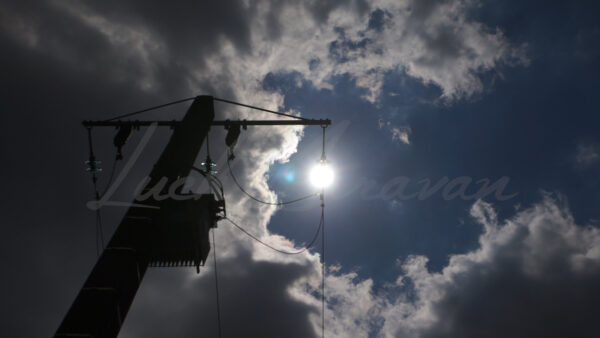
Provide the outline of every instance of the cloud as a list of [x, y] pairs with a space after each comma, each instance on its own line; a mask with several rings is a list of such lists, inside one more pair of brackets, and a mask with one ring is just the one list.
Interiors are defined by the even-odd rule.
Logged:
[[[161, 102], [201, 93], [211, 94], [273, 109], [281, 108], [284, 93], [264, 91], [262, 82], [268, 73], [296, 73], [318, 88], [332, 88], [337, 76], [348, 76], [367, 91], [365, 98], [375, 103], [379, 99], [386, 73], [398, 71], [441, 88], [443, 99], [452, 100], [473, 95], [484, 88], [478, 76], [503, 64], [527, 63], [522, 47], [511, 44], [501, 31], [472, 20], [467, 12], [478, 4], [473, 1], [353, 1], [350, 5], [342, 1], [277, 2], [251, 1], [187, 2], [182, 6], [158, 1], [106, 1], [91, 3], [58, 0], [46, 2], [1, 2], [2, 36], [41, 59], [57, 68], [56, 72], [71, 78], [84, 78], [97, 83], [103, 94], [111, 88], [133, 88], [131, 102]], [[221, 247], [224, 321], [233, 336], [254, 332], [258, 336], [311, 336], [318, 331], [318, 255], [309, 254], [283, 258], [264, 249], [227, 225], [219, 225], [216, 242]], [[427, 272], [424, 257], [415, 257], [405, 262], [406, 277], [414, 282], [418, 303], [375, 297], [370, 280], [358, 280], [354, 274], [332, 274], [328, 277], [329, 293], [328, 327], [332, 336], [364, 336], [379, 324], [389, 334], [434, 330], [440, 322], [434, 315], [444, 312], [442, 292], [451, 289], [457, 275], [445, 272], [440, 275]], [[205, 320], [215, 313], [206, 295], [213, 294], [211, 269], [207, 268], [201, 276], [190, 276], [189, 270], [149, 273], [123, 334], [148, 336], [185, 335], [199, 329], [211, 330]], [[272, 162], [285, 160], [294, 153], [302, 135], [302, 128], [278, 127], [263, 131], [246, 131], [240, 140], [234, 167], [242, 184], [254, 194], [266, 200], [275, 195], [267, 186], [266, 175]], [[227, 190], [228, 213], [254, 234], [276, 245], [289, 245], [289, 240], [269, 234], [267, 225], [275, 210], [272, 206], [257, 205], [241, 194]], [[273, 116], [219, 105], [219, 112], [226, 117], [269, 118]], [[123, 109], [119, 103], [102, 102], [106, 112]], [[408, 132], [400, 130], [398, 139], [408, 144]], [[71, 92], [69, 96], [85, 98], [91, 94]], [[579, 263], [585, 271], [590, 262], [582, 258]], [[458, 266], [461, 260], [455, 257], [449, 267]], [[211, 137], [222, 137], [222, 131], [214, 130]], [[215, 145], [214, 153], [222, 152], [222, 146]], [[186, 285], [170, 292], [173, 285]]]
[[[493, 70], [503, 64], [527, 64], [524, 46], [513, 46], [498, 28], [493, 29], [469, 17], [469, 12], [479, 5], [478, 1], [468, 0], [440, 1], [394, 1], [380, 0], [369, 2], [312, 1], [299, 3], [291, 1], [221, 2], [208, 5], [190, 2], [183, 6], [171, 6], [161, 3], [105, 1], [101, 3], [87, 4], [63, 0], [45, 4], [47, 15], [33, 14], [33, 9], [5, 6], [3, 17], [11, 17], [4, 25], [15, 39], [74, 66], [101, 67], [117, 80], [132, 79], [143, 89], [156, 92], [168, 90], [164, 80], [178, 79], [190, 89], [215, 91], [221, 95], [232, 94], [241, 99], [261, 92], [259, 83], [270, 72], [298, 73], [318, 88], [331, 88], [335, 76], [348, 75], [355, 80], [356, 85], [367, 90], [366, 98], [374, 102], [379, 99], [385, 75], [390, 72], [399, 71], [441, 88], [443, 98], [449, 101], [472, 95], [484, 89], [478, 74]], [[102, 42], [101, 49], [88, 50], [82, 42], [86, 35]], [[72, 25], [84, 29], [73, 39]]]
[[406, 126], [399, 126], [401, 127], [396, 127], [392, 128], [392, 140], [400, 141], [407, 145], [410, 144], [409, 135], [410, 135], [412, 131], [410, 127]]
[[306, 20], [305, 9], [299, 6], [281, 8], [278, 16], [280, 21], [286, 23], [276, 41], [266, 41], [256, 38], [254, 44], [260, 50], [267, 50], [265, 62], [271, 71], [298, 72], [317, 87], [331, 88], [331, 78], [341, 75], [350, 75], [358, 86], [368, 90], [367, 98], [375, 103], [380, 97], [384, 79], [387, 72], [401, 71], [428, 84], [434, 84], [442, 89], [442, 97], [448, 101], [469, 96], [482, 90], [483, 86], [478, 75], [491, 70], [502, 64], [527, 64], [528, 60], [525, 54], [525, 46], [513, 46], [499, 29], [492, 29], [479, 22], [471, 20], [468, 12], [479, 4], [475, 1], [375, 1], [370, 3], [369, 14], [344, 8], [334, 8], [327, 15], [326, 25], [316, 25]]
[[380, 306], [381, 299], [376, 297], [372, 291], [373, 283], [372, 279], [359, 280], [356, 273], [337, 274], [333, 271], [329, 271], [333, 273], [327, 277], [326, 284], [327, 287], [326, 292], [327, 307], [326, 316], [326, 336], [331, 337], [368, 337], [373, 327], [378, 324], [379, 316], [378, 310]]
[[594, 144], [588, 144], [580, 143], [577, 147], [576, 156], [575, 154], [575, 159], [578, 165], [583, 167], [587, 167], [597, 162], [600, 158], [600, 147]]
[[385, 129], [390, 131], [392, 135], [392, 141], [399, 141], [405, 144], [410, 145], [410, 138], [409, 138], [412, 133], [412, 129], [408, 126], [393, 126], [391, 121], [387, 121], [381, 118], [378, 121], [378, 125], [379, 129]]
[[[427, 267], [428, 259], [424, 256], [410, 256], [399, 262], [402, 272], [395, 282], [375, 289], [373, 280], [358, 278], [356, 272], [342, 273], [337, 265], [330, 267], [327, 279], [327, 312], [326, 323], [327, 337], [363, 337], [367, 336], [388, 337], [563, 337], [567, 336], [592, 337], [597, 331], [594, 310], [600, 300], [597, 286], [600, 281], [600, 230], [594, 227], [577, 225], [563, 199], [545, 193], [542, 201], [504, 220], [500, 220], [492, 205], [482, 201], [476, 202], [471, 209], [471, 215], [483, 228], [477, 249], [461, 254], [450, 255], [448, 264], [439, 272], [432, 272]], [[227, 288], [241, 289], [266, 283], [273, 292], [260, 292], [260, 297], [255, 300], [257, 304], [268, 304], [267, 313], [273, 307], [281, 311], [298, 311], [287, 325], [310, 336], [319, 330], [318, 268], [309, 262], [280, 265], [271, 261], [253, 261], [245, 255], [239, 263], [229, 262], [222, 263], [231, 279]], [[190, 312], [207, 317], [211, 317], [211, 300], [205, 298], [195, 301], [178, 310], [181, 314]], [[153, 297], [144, 297], [145, 308], [154, 308], [161, 304], [185, 304], [176, 299], [166, 300], [158, 293]], [[209, 275], [195, 279], [194, 290], [211, 290]], [[182, 327], [193, 326], [193, 317], [177, 317]], [[132, 319], [128, 332], [139, 332], [137, 327], [143, 322]], [[238, 324], [251, 330], [257, 328], [243, 320]], [[262, 322], [264, 318], [250, 315], [251, 321]], [[158, 314], [138, 313], [134, 316], [162, 316]], [[181, 297], [194, 291], [181, 290]], [[159, 289], [169, 289], [166, 284]], [[251, 306], [250, 301], [243, 306]]]
[[[319, 309], [315, 301], [289, 291], [297, 284], [305, 282], [308, 276], [318, 274], [309, 260], [285, 264], [265, 260], [255, 261], [250, 250], [242, 248], [232, 257], [219, 259], [219, 279], [222, 332], [224, 337], [310, 337], [315, 334], [311, 316], [318, 316]], [[195, 337], [199, 335], [209, 337], [217, 337], [217, 309], [211, 256], [210, 264], [198, 275], [190, 269], [154, 269], [149, 271], [148, 278], [142, 286], [135, 303], [121, 332], [120, 337]], [[217, 241], [217, 249], [225, 247], [221, 242]]]
[[593, 337], [598, 329], [594, 314], [600, 297], [597, 286], [600, 282], [600, 230], [594, 227], [577, 225], [563, 198], [544, 193], [542, 201], [518, 212], [510, 218], [500, 221], [492, 205], [480, 200], [473, 205], [470, 212], [472, 217], [483, 226], [478, 249], [461, 254], [450, 255], [448, 264], [439, 272], [432, 272], [427, 267], [428, 259], [424, 256], [410, 256], [399, 262], [402, 272], [394, 283], [388, 284], [375, 291], [371, 279], [359, 279], [355, 273], [341, 273], [337, 267], [331, 268], [327, 280], [327, 335], [334, 337], [463, 337]]
[[383, 308], [382, 315], [386, 320], [381, 335], [387, 337], [514, 337], [518, 336], [539, 337], [559, 337], [568, 336], [591, 337], [598, 328], [593, 316], [594, 308], [600, 299], [596, 286], [600, 281], [600, 231], [596, 228], [577, 226], [565, 203], [546, 195], [542, 202], [520, 212], [500, 224], [491, 205], [479, 200], [471, 209], [472, 216], [485, 227], [480, 239], [480, 247], [476, 250], [463, 254], [452, 255], [447, 266], [440, 272], [430, 272], [427, 268], [427, 257], [413, 256], [405, 260], [402, 266], [404, 273], [398, 280], [396, 287], [408, 286], [409, 290]]

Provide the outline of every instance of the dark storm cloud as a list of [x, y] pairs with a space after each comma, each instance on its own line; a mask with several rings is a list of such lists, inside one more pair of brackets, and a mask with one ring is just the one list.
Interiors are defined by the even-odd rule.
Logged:
[[212, 2], [208, 4], [191, 1], [186, 3], [170, 4], [163, 2], [106, 2], [84, 3], [64, 1], [51, 2], [22, 2], [18, 4], [7, 3], [2, 5], [1, 14], [4, 19], [3, 27], [14, 42], [38, 52], [40, 56], [53, 58], [73, 71], [88, 71], [103, 79], [137, 85], [143, 90], [162, 94], [181, 95], [190, 91], [190, 84], [207, 89], [214, 89], [213, 85], [205, 79], [198, 78], [192, 71], [207, 72], [205, 61], [208, 56], [218, 54], [223, 39], [231, 42], [241, 54], [251, 51], [249, 35], [251, 31], [249, 22], [253, 16], [253, 9], [234, 2]]
[[[223, 337], [312, 337], [316, 335], [309, 316], [318, 316], [318, 307], [291, 295], [289, 288], [295, 283], [303, 283], [306, 277], [316, 273], [310, 265], [293, 263], [285, 264], [266, 261], [256, 261], [251, 258], [253, 252], [242, 249], [233, 256], [219, 261], [219, 281]], [[149, 279], [140, 290], [139, 296], [121, 333], [122, 337], [200, 337], [217, 337], [217, 326], [214, 272], [211, 264], [198, 275], [189, 270], [184, 272], [180, 269], [150, 271]]]
[[169, 3], [162, 1], [106, 1], [90, 4], [96, 13], [112, 18], [119, 22], [124, 22], [130, 24], [140, 24], [151, 29], [158, 38], [166, 42], [168, 49], [174, 51], [173, 55], [175, 59], [202, 61], [202, 57], [218, 52], [220, 39], [225, 38], [233, 43], [240, 52], [249, 52], [252, 48], [250, 41], [250, 24], [255, 14], [255, 8], [250, 1], [247, 6], [240, 1], [228, 0], [208, 3], [193, 1], [179, 1], [175, 3]]
[[[168, 9], [161, 5], [157, 9], [147, 8], [147, 2], [121, 7], [117, 3], [89, 4], [62, 2], [43, 3], [23, 2], [18, 4], [6, 3], [0, 6], [2, 20], [1, 43], [9, 53], [2, 53], [3, 80], [12, 85], [2, 95], [5, 111], [13, 128], [2, 133], [2, 177], [10, 179], [4, 187], [3, 200], [14, 207], [4, 216], [6, 228], [2, 260], [11, 276], [2, 289], [4, 303], [3, 318], [14, 318], [4, 329], [7, 336], [48, 336], [55, 330], [94, 262], [93, 247], [92, 213], [85, 209], [85, 202], [91, 198], [91, 184], [82, 164], [87, 155], [85, 135], [78, 121], [88, 118], [107, 118], [126, 111], [199, 93], [215, 93], [231, 99], [244, 92], [236, 83], [215, 76], [215, 70], [206, 67], [206, 58], [219, 53], [223, 40], [232, 42], [238, 53], [249, 53], [248, 24], [252, 11], [242, 6], [227, 9], [216, 3], [209, 8], [170, 7], [178, 16], [163, 15]], [[292, 299], [287, 291], [300, 275], [305, 276], [312, 264], [284, 263], [274, 258], [270, 264], [240, 258], [247, 266], [230, 266], [237, 271], [235, 282], [247, 277], [247, 288], [240, 288], [230, 277], [225, 266], [223, 279], [233, 296], [224, 304], [228, 310], [230, 331], [250, 329], [268, 334], [286, 327], [295, 329], [298, 337], [310, 337], [312, 330], [307, 316], [315, 311], [315, 306]], [[270, 162], [289, 153], [295, 146], [297, 135], [292, 131], [271, 129], [267, 138], [249, 133], [244, 135], [249, 146], [238, 146], [240, 153], [248, 152], [253, 159], [242, 166], [243, 156], [234, 164], [244, 185], [251, 185], [245, 177], [258, 181], [254, 185], [258, 194], [272, 195], [262, 177]], [[246, 222], [245, 226], [258, 236], [267, 236], [265, 224], [274, 208], [251, 206], [241, 198], [230, 194], [228, 198], [230, 212]], [[97, 156], [105, 162], [103, 166], [107, 172], [113, 152], [109, 145], [112, 131], [94, 131]], [[196, 332], [196, 318], [190, 322], [167, 322], [160, 332]], [[127, 187], [147, 173], [153, 162], [152, 158], [140, 159], [128, 179]], [[112, 232], [122, 212], [113, 208], [103, 210], [106, 236]], [[147, 277], [148, 289], [169, 285], [170, 276], [158, 274]], [[156, 153], [164, 144], [166, 134], [158, 134], [145, 153]], [[237, 247], [240, 233], [223, 226], [223, 237]], [[196, 304], [181, 299], [182, 312], [193, 314]], [[148, 321], [144, 316], [130, 319], [129, 324], [139, 328]], [[262, 305], [271, 311], [271, 321], [255, 309]], [[21, 297], [14, 296], [20, 285], [31, 290]], [[287, 240], [269, 239], [273, 245], [285, 245]], [[125, 200], [132, 198], [126, 193], [119, 193], [115, 198]], [[40, 175], [38, 163], [49, 164]], [[101, 188], [106, 182], [106, 175], [100, 175]], [[171, 111], [182, 112], [186, 107], [174, 107]], [[36, 318], [36, 325], [27, 324], [32, 316]], [[224, 246], [221, 252], [225, 255], [232, 249]], [[231, 324], [246, 320], [246, 326]], [[205, 292], [192, 287], [189, 292]], [[46, 287], [36, 288], [36, 283], [43, 283]], [[210, 282], [210, 277], [197, 280]], [[246, 306], [239, 306], [243, 298]], [[129, 143], [136, 144], [135, 136]]]

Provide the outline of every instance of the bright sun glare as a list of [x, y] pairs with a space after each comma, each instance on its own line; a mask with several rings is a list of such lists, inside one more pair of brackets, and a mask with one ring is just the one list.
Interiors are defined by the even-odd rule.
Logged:
[[310, 176], [310, 181], [313, 186], [320, 189], [329, 187], [332, 183], [334, 179], [334, 173], [331, 167], [326, 163], [321, 162], [316, 165], [311, 169]]

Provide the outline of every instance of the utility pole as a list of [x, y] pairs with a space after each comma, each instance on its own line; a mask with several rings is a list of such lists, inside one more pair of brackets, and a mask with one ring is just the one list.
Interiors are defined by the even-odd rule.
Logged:
[[[144, 204], [155, 208], [130, 207], [101, 255], [58, 329], [54, 337], [79, 337], [112, 338], [117, 336], [146, 271], [149, 266], [195, 266], [197, 270], [205, 261], [210, 250], [208, 231], [216, 227], [220, 212], [224, 212], [224, 202], [216, 200], [213, 194], [195, 195], [183, 200], [169, 199], [158, 200], [151, 194]], [[197, 96], [181, 121], [83, 121], [85, 127], [108, 126], [119, 126], [140, 127], [154, 124], [173, 128], [173, 133], [165, 149], [151, 172], [146, 192], [166, 178], [166, 184], [162, 185], [166, 191], [176, 181], [188, 176], [211, 125], [239, 128], [251, 125], [329, 125], [331, 120], [286, 120], [214, 121], [214, 98], [210, 96]]]
[[[116, 337], [149, 265], [185, 265], [192, 264], [198, 266], [204, 262], [209, 252], [208, 230], [216, 225], [216, 215], [220, 208], [212, 195], [204, 195], [197, 199], [189, 199], [181, 201], [169, 199], [158, 201], [151, 197], [144, 204], [160, 208], [130, 208], [127, 212], [93, 269], [57, 331], [54, 337]], [[148, 187], [153, 187], [163, 176], [167, 181], [167, 187], [176, 180], [189, 174], [193, 164], [207, 134], [214, 116], [213, 101], [211, 96], [199, 96], [194, 100], [181, 124], [174, 128], [173, 135], [151, 173]]]

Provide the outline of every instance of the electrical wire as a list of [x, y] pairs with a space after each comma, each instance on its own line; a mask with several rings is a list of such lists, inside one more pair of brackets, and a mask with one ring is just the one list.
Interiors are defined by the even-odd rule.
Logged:
[[221, 315], [220, 301], [219, 294], [219, 283], [218, 279], [217, 260], [216, 246], [215, 235], [215, 229], [213, 229], [212, 232], [213, 247], [214, 269], [215, 282], [216, 296], [217, 313], [218, 331], [218, 337], [221, 338], [222, 334]]
[[162, 108], [184, 102], [193, 100], [197, 97], [191, 97], [189, 98], [181, 99], [179, 100], [160, 105], [155, 106], [137, 111], [121, 115], [105, 120], [103, 121], [106, 122], [111, 121], [140, 114], [145, 112]]
[[214, 175], [208, 175], [207, 177], [205, 170], [194, 166], [193, 165], [191, 169], [199, 173], [204, 177], [212, 180], [211, 182], [215, 183], [221, 191], [221, 193], [223, 189], [223, 185], [222, 183], [218, 177]]
[[216, 194], [219, 200], [224, 200], [224, 194], [223, 185], [219, 178], [213, 175], [211, 168], [213, 164], [210, 155], [210, 142], [209, 133], [207, 133], [206, 138], [206, 148], [207, 156], [205, 164], [207, 168], [201, 169], [192, 165], [191, 169], [196, 171], [200, 173], [207, 181], [211, 190]]
[[287, 251], [276, 248], [264, 242], [255, 236], [250, 233], [242, 227], [226, 216], [224, 219], [228, 220], [228, 221], [241, 231], [259, 243], [277, 252], [284, 254], [290, 255], [294, 255], [302, 253], [306, 251], [312, 247], [318, 237], [318, 235], [321, 231], [324, 221], [323, 210], [321, 214], [321, 219], [318, 226], [316, 231], [311, 241], [308, 245], [297, 251]]
[[[104, 120], [104, 122], [112, 121], [136, 115], [153, 110], [154, 110], [181, 103], [193, 100], [198, 96], [186, 98], [147, 108], [137, 111], [120, 115]], [[301, 120], [308, 120], [308, 119], [293, 115], [279, 112], [245, 104], [229, 100], [213, 97], [213, 100], [240, 106], [252, 109], [267, 112], [273, 114], [279, 115]]]
[[213, 97], [213, 100], [221, 102], [227, 103], [244, 107], [257, 110], [274, 114], [293, 118], [301, 120], [308, 120], [308, 119], [293, 115], [279, 112], [258, 107], [245, 104], [232, 101], [224, 99]]
[[[98, 179], [96, 173], [102, 170], [97, 167], [98, 161], [96, 161], [93, 149], [92, 129], [89, 127], [87, 128], [88, 134], [88, 141], [90, 156], [87, 162], [88, 166], [88, 171], [92, 173], [92, 179], [96, 201], [100, 201], [100, 195], [98, 191], [98, 185], [97, 183]], [[100, 254], [99, 241], [103, 250], [104, 248], [104, 242], [103, 229], [101, 217], [99, 208], [96, 209], [95, 230], [95, 243], [97, 256], [101, 255]]]
[[[96, 247], [97, 255], [99, 255], [98, 241], [100, 241], [100, 246], [103, 250], [105, 246], [104, 241], [103, 227], [100, 208], [96, 208]], [[105, 188], [101, 194], [98, 193], [97, 184], [98, 183], [94, 182], [95, 196], [97, 201], [101, 200], [105, 195], [110, 187], [116, 171], [117, 162], [119, 162], [118, 155], [116, 155], [112, 165], [108, 181], [107, 182]]]
[[[98, 241], [100, 241], [100, 247], [103, 251], [105, 245], [104, 242], [103, 226], [102, 221], [100, 208], [96, 208], [96, 247], [97, 255], [99, 255]], [[94, 185], [96, 200], [98, 201], [104, 197], [111, 185], [115, 173], [118, 160], [118, 156], [116, 155], [112, 165], [108, 181], [107, 182], [105, 188], [101, 194], [98, 193], [97, 187], [97, 183], [94, 181]]]
[[315, 243], [319, 233], [321, 233], [322, 245], [322, 251], [321, 255], [322, 259], [322, 265], [321, 269], [322, 275], [321, 291], [322, 319], [321, 329], [323, 338], [325, 337], [325, 237], [324, 233], [325, 229], [324, 210], [324, 192], [321, 193], [322, 202], [321, 205], [321, 216], [319, 225], [311, 242], [306, 246], [300, 250], [293, 252], [281, 250], [274, 247], [262, 241], [253, 235], [229, 218], [227, 217], [223, 217], [232, 224], [251, 238], [270, 249], [283, 254], [292, 255], [299, 254], [309, 249]]
[[224, 200], [224, 192], [222, 184], [220, 180], [216, 177], [212, 175], [210, 175], [206, 177], [210, 186], [215, 194], [217, 194], [218, 200]]
[[325, 271], [326, 273], [325, 264], [325, 232], [324, 209], [325, 205], [324, 202], [324, 188], [321, 193], [322, 225], [321, 237], [322, 241], [322, 251], [321, 255], [322, 259], [322, 290], [321, 294], [322, 316], [322, 338], [326, 337], [325, 336]]
[[[322, 334], [324, 338], [325, 322], [325, 243], [324, 200], [324, 191], [320, 192], [321, 202], [321, 216], [320, 221], [314, 236], [309, 244], [300, 250], [292, 252], [278, 249], [260, 240], [228, 217], [223, 217], [228, 221], [251, 238], [265, 246], [275, 251], [283, 254], [294, 255], [299, 254], [310, 249], [318, 237], [321, 232], [322, 246]], [[227, 163], [231, 177], [240, 190], [249, 197], [257, 202], [269, 205], [283, 205], [295, 203], [318, 195], [312, 194], [290, 201], [274, 203], [263, 201], [249, 194], [239, 183], [233, 174], [230, 164], [230, 158]], [[140, 114], [145, 112], [162, 108], [184, 102], [193, 100], [197, 97], [191, 97], [121, 115], [105, 120], [105, 122], [111, 121]], [[231, 104], [300, 120], [308, 120], [308, 119], [267, 109], [228, 100], [213, 97], [212, 100]], [[100, 200], [100, 195], [97, 188], [97, 180], [95, 162], [92, 145], [91, 132], [91, 128], [88, 127], [88, 133], [90, 152], [90, 162], [96, 200]], [[215, 283], [217, 296], [218, 328], [219, 337], [221, 337], [221, 327], [220, 306], [218, 284], [216, 249], [215, 239], [213, 230], [212, 234], [213, 240], [213, 252], [215, 271]], [[199, 169], [194, 167], [192, 168], [201, 173], [207, 180], [212, 190], [217, 191], [215, 184], [219, 188], [222, 200], [224, 197], [222, 182], [216, 177], [209, 172], [205, 173]], [[96, 209], [96, 246], [97, 254], [99, 254], [98, 241], [99, 236], [101, 246], [104, 250], [104, 240], [100, 210]], [[117, 160], [115, 158], [107, 185], [102, 194], [102, 196], [106, 193], [112, 180], [116, 167]], [[325, 160], [325, 126], [323, 126], [323, 149], [322, 160]], [[207, 151], [210, 159], [208, 140], [207, 141]]]
[[192, 166], [192, 170], [196, 171], [202, 175], [207, 181], [212, 191], [217, 194], [217, 196], [219, 200], [223, 200], [224, 198], [224, 194], [223, 185], [219, 178], [213, 175], [207, 175], [205, 171], [205, 170]]
[[[325, 188], [323, 187], [321, 191], [320, 195], [322, 214], [322, 230], [321, 234], [322, 244], [322, 249], [321, 255], [322, 261], [322, 290], [321, 294], [322, 316], [322, 338], [326, 337], [325, 336], [325, 279], [326, 281], [325, 275], [326, 271], [325, 260], [325, 223], [324, 219], [325, 199]], [[322, 128], [322, 153], [321, 162], [326, 163], [325, 145], [326, 143], [326, 135], [325, 131], [327, 126], [323, 125]]]
[[210, 159], [210, 129], [209, 129], [206, 134], [206, 143], [207, 159]]
[[267, 202], [257, 198], [249, 193], [243, 188], [234, 175], [230, 165], [230, 160], [228, 158], [227, 163], [230, 175], [237, 186], [243, 193], [256, 202], [268, 205], [273, 205], [280, 206], [295, 203], [309, 198], [318, 196], [318, 193], [315, 193], [298, 198], [293, 200], [281, 202]]
[[99, 247], [99, 236], [100, 220], [98, 216], [99, 214], [97, 210], [95, 213], [95, 247], [97, 256], [98, 258], [100, 254]]
[[[104, 251], [104, 240], [103, 227], [100, 208], [97, 206], [96, 213], [96, 240], [95, 238], [96, 244], [96, 251], [98, 257], [100, 254], [100, 249]], [[100, 201], [100, 197], [97, 186], [97, 181], [95, 173], [93, 178], [96, 201]]]
[[[100, 247], [103, 251], [105, 246], [104, 243], [104, 238], [102, 220], [101, 215], [99, 207], [96, 211], [97, 232], [97, 237], [99, 233], [99, 235]], [[96, 247], [97, 251], [97, 255], [99, 255], [98, 245]], [[98, 244], [98, 237], [96, 240], [97, 244]]]
[[116, 155], [112, 165], [108, 180], [106, 184], [105, 188], [100, 196], [101, 196], [101, 199], [105, 195], [110, 187], [114, 177], [114, 175], [116, 171], [117, 162], [119, 161], [118, 156], [119, 155]]

